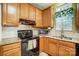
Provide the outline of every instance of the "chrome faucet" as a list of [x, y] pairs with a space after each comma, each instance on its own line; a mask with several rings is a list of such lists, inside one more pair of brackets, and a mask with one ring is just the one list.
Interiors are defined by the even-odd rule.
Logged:
[[61, 39], [64, 37], [63, 30], [61, 30]]
[[72, 38], [70, 37], [68, 37], [64, 35], [64, 31], [62, 27], [61, 32], [61, 39], [66, 38], [72, 40]]
[[63, 24], [62, 22], [61, 34], [61, 40], [64, 36], [64, 32], [63, 28]]

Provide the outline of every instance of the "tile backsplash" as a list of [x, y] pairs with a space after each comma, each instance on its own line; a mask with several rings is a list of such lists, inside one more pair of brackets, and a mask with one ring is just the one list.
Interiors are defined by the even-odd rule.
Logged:
[[[75, 38], [79, 39], [79, 33], [77, 32], [64, 31], [63, 33], [65, 35], [63, 36]], [[48, 35], [53, 36], [60, 36], [61, 35], [61, 31], [56, 31], [54, 27], [52, 30], [51, 28], [51, 30], [48, 34]]]
[[2, 38], [8, 38], [13, 37], [17, 37], [17, 27], [3, 27], [2, 30]]
[[[32, 27], [33, 26], [25, 25], [19, 25], [19, 27], [3, 27], [2, 30], [2, 38], [6, 38], [17, 37], [17, 30], [33, 30], [33, 35], [38, 35], [38, 30], [40, 30]], [[71, 32], [65, 31], [64, 34], [65, 36], [74, 38], [78, 38], [79, 40], [79, 33], [75, 32]], [[60, 36], [61, 34], [61, 32], [60, 31], [56, 31], [54, 27], [53, 29], [51, 29], [49, 33], [46, 35], [55, 36]]]
[[3, 27], [2, 30], [2, 38], [6, 38], [17, 37], [17, 30], [33, 30], [33, 35], [38, 35], [38, 29], [31, 27], [33, 26], [25, 25], [19, 25], [19, 27]]

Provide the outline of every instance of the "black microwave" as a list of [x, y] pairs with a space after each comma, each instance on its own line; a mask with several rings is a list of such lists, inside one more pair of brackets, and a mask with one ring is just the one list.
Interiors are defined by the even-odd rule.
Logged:
[[48, 34], [49, 33], [49, 29], [40, 29], [39, 32], [39, 34]]

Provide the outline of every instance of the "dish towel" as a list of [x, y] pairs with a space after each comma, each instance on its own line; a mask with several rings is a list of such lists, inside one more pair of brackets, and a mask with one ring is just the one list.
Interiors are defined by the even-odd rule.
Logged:
[[28, 43], [28, 50], [30, 50], [37, 47], [37, 43], [36, 39], [32, 39], [34, 40], [29, 40]]
[[33, 48], [36, 48], [37, 44], [37, 43], [36, 39], [33, 39]]
[[28, 43], [28, 48], [26, 49], [30, 50], [33, 49], [33, 44], [32, 40], [29, 40]]

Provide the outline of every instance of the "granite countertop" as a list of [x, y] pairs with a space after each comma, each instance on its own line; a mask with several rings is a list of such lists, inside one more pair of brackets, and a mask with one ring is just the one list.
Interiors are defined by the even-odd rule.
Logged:
[[62, 38], [55, 36], [44, 35], [39, 36], [42, 37], [46, 37], [53, 38], [59, 40], [66, 41], [74, 43], [79, 43], [79, 39], [77, 38], [67, 39], [69, 38], [64, 38], [60, 39]]
[[3, 41], [0, 41], [0, 46], [3, 45], [12, 44], [10, 43], [20, 42], [21, 40], [19, 38], [15, 37], [11, 38], [6, 38], [1, 40]]

